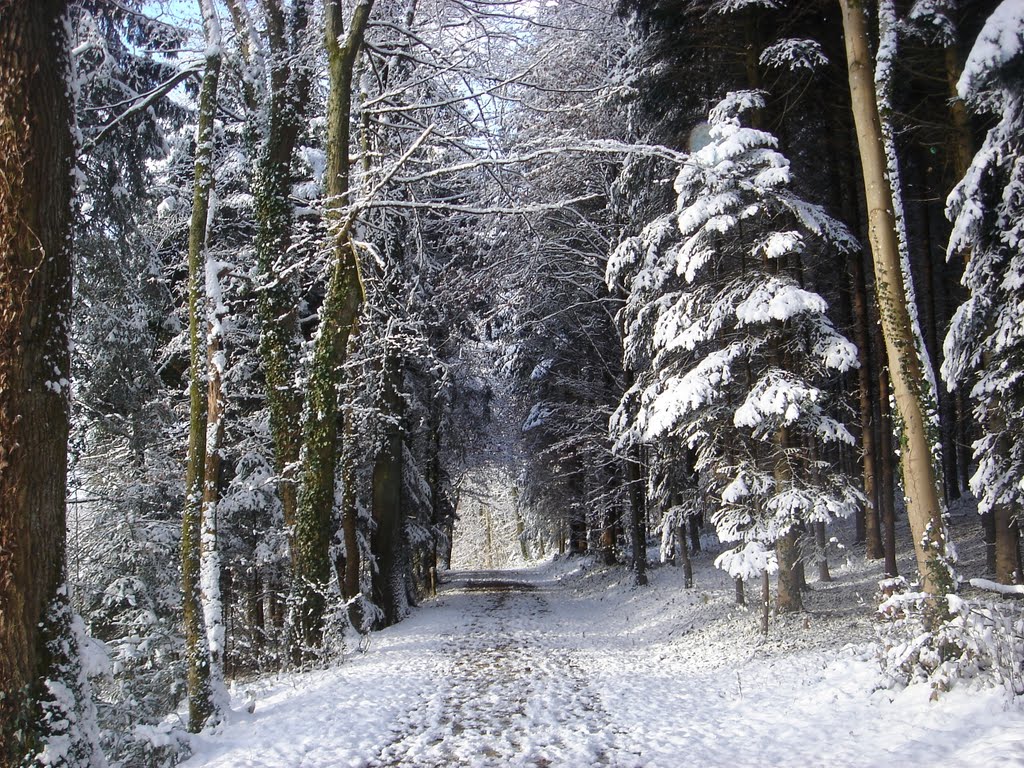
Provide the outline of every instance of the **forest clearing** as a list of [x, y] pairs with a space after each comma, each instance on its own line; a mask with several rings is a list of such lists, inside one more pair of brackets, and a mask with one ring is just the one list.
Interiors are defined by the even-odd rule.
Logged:
[[401, 767], [1024, 766], [1024, 132], [1024, 0], [0, 0], [0, 768]]

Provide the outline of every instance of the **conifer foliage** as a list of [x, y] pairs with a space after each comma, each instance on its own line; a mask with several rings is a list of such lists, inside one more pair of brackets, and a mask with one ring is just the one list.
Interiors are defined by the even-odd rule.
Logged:
[[[968, 387], [982, 433], [974, 448], [978, 467], [970, 483], [982, 512], [995, 511], [997, 524], [1010, 525], [1010, 517], [1019, 517], [1024, 495], [1024, 354], [1024, 302], [1020, 301], [1024, 284], [1024, 33], [1024, 10], [1019, 3], [1006, 1], [991, 16], [972, 51], [959, 84], [960, 95], [977, 111], [991, 113], [997, 118], [966, 174], [949, 197], [947, 213], [954, 224], [948, 250], [950, 258], [961, 255], [968, 259], [962, 282], [970, 293], [955, 315], [945, 342], [946, 361], [942, 374], [952, 387]], [[1003, 581], [1020, 580], [1019, 562], [1011, 551], [1005, 562], [997, 562], [997, 574]]]
[[809, 449], [835, 442], [852, 443], [854, 439], [837, 415], [827, 388], [830, 377], [856, 366], [856, 348], [829, 322], [825, 299], [801, 285], [802, 263], [831, 252], [852, 253], [857, 244], [844, 226], [792, 192], [789, 165], [772, 135], [744, 124], [744, 115], [765, 105], [761, 93], [732, 92], [709, 112], [709, 142], [685, 160], [675, 180], [677, 210], [650, 223], [641, 234], [623, 241], [608, 264], [608, 281], [629, 291], [624, 316], [626, 364], [638, 372], [636, 384], [626, 393], [612, 423], [621, 443], [679, 439], [696, 452], [696, 469], [707, 475], [723, 502], [712, 517], [720, 539], [739, 544], [719, 562], [735, 576], [751, 576], [773, 568], [773, 558], [764, 554], [774, 543], [801, 526], [850, 514], [862, 498], [848, 479], [825, 462], [811, 459]]

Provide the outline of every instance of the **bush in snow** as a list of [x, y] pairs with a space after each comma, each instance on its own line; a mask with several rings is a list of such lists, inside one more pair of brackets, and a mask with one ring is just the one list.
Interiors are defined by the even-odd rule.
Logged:
[[675, 179], [676, 211], [660, 217], [618, 247], [608, 264], [608, 283], [623, 287], [628, 295], [622, 312], [626, 366], [636, 372], [636, 383], [625, 395], [611, 422], [620, 444], [677, 440], [696, 453], [695, 468], [722, 499], [711, 518], [722, 541], [739, 543], [735, 551], [718, 561], [735, 576], [754, 576], [775, 564], [765, 551], [802, 525], [850, 514], [861, 500], [860, 492], [825, 459], [825, 444], [854, 440], [837, 416], [828, 388], [831, 378], [856, 366], [856, 348], [831, 325], [823, 297], [803, 287], [803, 265], [810, 260], [853, 252], [858, 245], [844, 226], [791, 191], [790, 167], [772, 135], [745, 125], [742, 116], [765, 105], [759, 92], [734, 92], [710, 111], [709, 144], [690, 155]]
[[1010, 695], [1024, 695], [1024, 614], [1018, 602], [1010, 600], [966, 599], [950, 594], [940, 598], [948, 609], [943, 620], [935, 621], [935, 610], [927, 594], [909, 591], [905, 580], [898, 578], [881, 582], [882, 593], [879, 614], [885, 621], [881, 633], [879, 660], [884, 678], [889, 686], [928, 683], [933, 687], [933, 698], [960, 682], [973, 681], [985, 685], [1004, 686]]

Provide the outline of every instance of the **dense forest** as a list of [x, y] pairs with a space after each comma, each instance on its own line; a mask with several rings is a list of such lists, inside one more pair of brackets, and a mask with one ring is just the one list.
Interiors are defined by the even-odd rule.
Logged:
[[[765, 634], [777, 616], [802, 610], [809, 570], [827, 582], [839, 523], [854, 531], [855, 556], [876, 562], [894, 669], [944, 690], [969, 671], [1021, 678], [1020, 539], [1024, 478], [1024, 2], [1004, 0], [0, 0], [0, 765], [172, 765], [187, 755], [188, 732], [216, 728], [226, 713], [231, 680], [330, 665], [363, 636], [402, 621], [452, 570], [453, 542], [472, 526], [472, 563], [588, 555], [646, 585], [650, 541], [695, 584], [694, 555], [710, 545]], [[960, 574], [946, 509], [975, 505], [986, 557], [970, 587]], [[896, 525], [908, 525], [916, 567], [898, 573]], [[496, 497], [508, 520], [487, 516]]]

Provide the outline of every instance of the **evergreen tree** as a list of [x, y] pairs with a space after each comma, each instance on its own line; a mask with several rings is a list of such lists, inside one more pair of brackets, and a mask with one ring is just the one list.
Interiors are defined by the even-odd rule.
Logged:
[[970, 484], [979, 501], [979, 511], [993, 513], [997, 527], [1005, 535], [997, 536], [996, 575], [1001, 583], [1018, 583], [1022, 577], [1016, 527], [1020, 524], [1024, 490], [1024, 368], [1024, 304], [1020, 301], [1024, 280], [1024, 90], [1024, 11], [1018, 2], [1005, 0], [989, 18], [970, 54], [958, 87], [961, 97], [978, 112], [993, 114], [996, 120], [962, 180], [948, 198], [948, 215], [955, 226], [949, 244], [949, 255], [969, 258], [962, 281], [970, 295], [956, 312], [945, 342], [946, 358], [943, 375], [952, 388], [970, 388], [975, 417], [983, 433], [973, 447], [978, 466]]
[[792, 540], [801, 526], [851, 514], [862, 497], [837, 468], [813, 459], [808, 448], [836, 441], [853, 443], [826, 391], [828, 378], [856, 366], [856, 349], [829, 322], [825, 300], [800, 286], [803, 263], [833, 251], [852, 253], [857, 245], [844, 226], [792, 192], [789, 165], [770, 134], [743, 125], [742, 114], [765, 105], [757, 92], [732, 92], [710, 112], [709, 143], [686, 158], [676, 178], [677, 208], [620, 245], [608, 266], [609, 285], [622, 285], [629, 294], [624, 310], [626, 364], [641, 372], [612, 421], [621, 443], [680, 439], [696, 452], [695, 467], [721, 495], [722, 505], [710, 515], [722, 540], [741, 543], [718, 561], [734, 575], [748, 577], [774, 567], [768, 551], [774, 544], [780, 557], [780, 598], [798, 607], [800, 595], [784, 582], [797, 563]]

